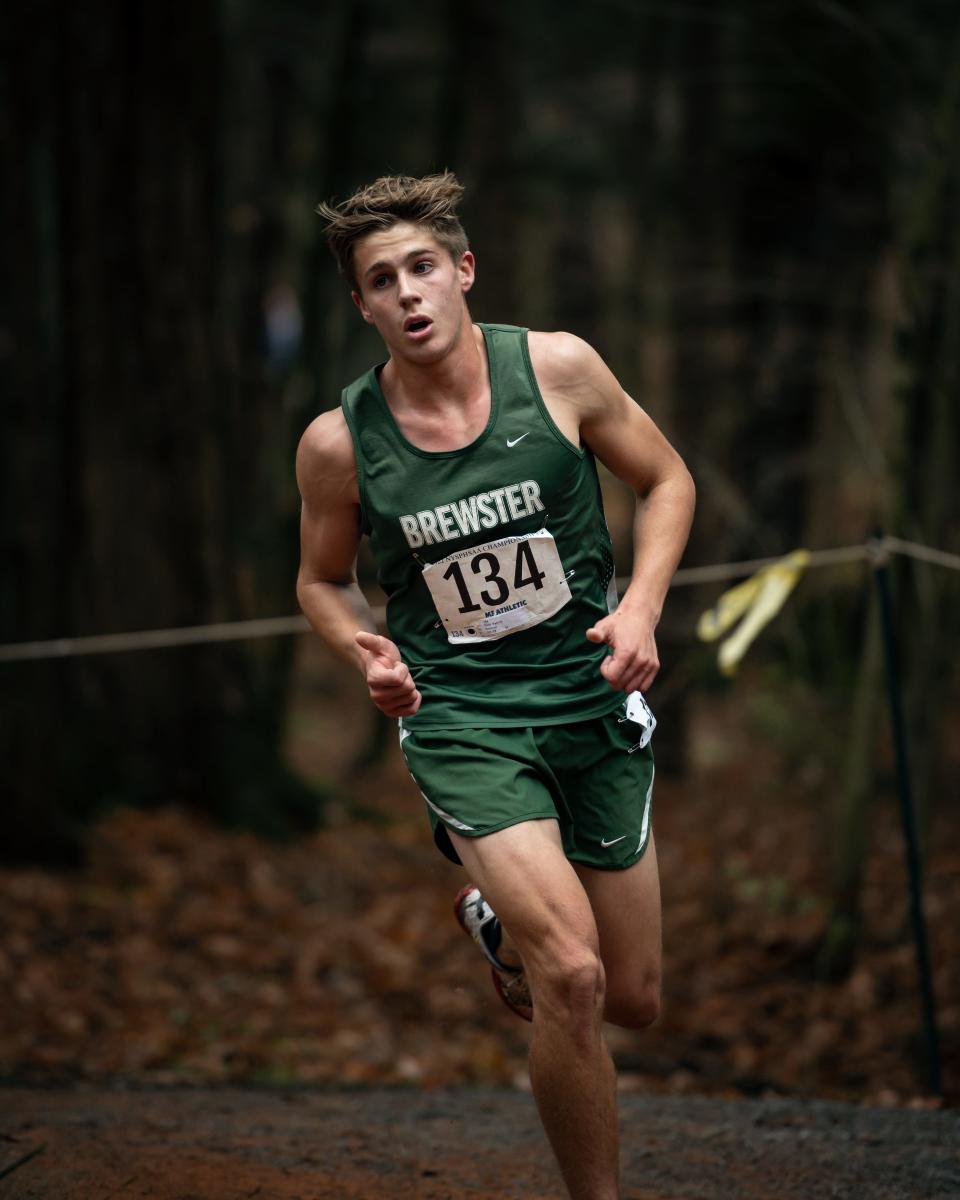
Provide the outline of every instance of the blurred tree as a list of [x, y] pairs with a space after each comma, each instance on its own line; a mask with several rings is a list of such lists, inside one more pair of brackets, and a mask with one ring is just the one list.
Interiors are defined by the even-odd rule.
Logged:
[[[922, 158], [909, 164], [916, 172], [912, 188], [904, 171], [905, 228], [903, 273], [904, 325], [901, 346], [905, 383], [902, 393], [904, 438], [900, 466], [901, 507], [895, 527], [919, 541], [960, 554], [960, 493], [957, 486], [960, 443], [957, 397], [960, 390], [960, 70], [960, 18], [952, 11], [941, 26], [941, 38], [934, 40], [932, 27], [923, 43], [936, 69], [919, 95], [929, 101], [911, 116], [924, 132], [912, 145], [922, 147]], [[923, 563], [901, 564], [901, 628], [914, 785], [923, 827], [928, 827], [937, 796], [944, 793], [944, 723], [956, 667], [954, 656], [943, 651], [960, 639], [960, 611], [955, 573]]]
[[[882, 26], [857, 26], [874, 35], [871, 57], [881, 70], [870, 113], [882, 113], [887, 151], [874, 190], [890, 213], [890, 238], [895, 241], [901, 289], [889, 287], [889, 264], [880, 259], [874, 328], [889, 330], [899, 314], [901, 338], [888, 337], [886, 354], [898, 349], [901, 370], [888, 369], [861, 402], [869, 420], [850, 419], [850, 400], [843, 406], [874, 474], [873, 510], [881, 527], [956, 552], [960, 513], [956, 497], [958, 434], [956, 408], [960, 346], [960, 241], [957, 235], [957, 206], [960, 195], [960, 23], [949, 7], [931, 2], [908, 18], [898, 6], [882, 6]], [[869, 815], [880, 781], [878, 739], [889, 741], [876, 606], [872, 597], [863, 617], [860, 658], [843, 779], [837, 794], [831, 839], [832, 907], [818, 962], [819, 973], [832, 978], [851, 970], [860, 932], [861, 883], [869, 840]], [[925, 830], [944, 781], [943, 733], [956, 666], [942, 650], [960, 635], [955, 576], [939, 567], [902, 559], [894, 561], [899, 583], [899, 629], [914, 799]], [[826, 438], [820, 450], [839, 465], [837, 437]], [[884, 44], [900, 50], [896, 62]], [[868, 363], [862, 363], [861, 376], [870, 379]], [[837, 516], [824, 512], [823, 528]], [[861, 211], [869, 212], [870, 195], [866, 195]]]
[[[569, 329], [592, 340], [689, 461], [699, 486], [698, 518], [687, 561], [713, 561], [859, 538], [881, 514], [890, 529], [949, 545], [955, 416], [956, 262], [955, 7], [938, 0], [773, 6], [754, 0], [674, 6], [607, 0], [588, 9], [525, 0], [508, 8], [431, 1], [406, 11], [381, 0], [203, 0], [185, 15], [114, 0], [91, 16], [42, 0], [5, 26], [0, 118], [4, 279], [0, 366], [18, 441], [3, 444], [5, 574], [0, 581], [0, 616], [7, 641], [276, 613], [291, 608], [297, 504], [290, 461], [300, 429], [383, 350], [354, 312], [329, 260], [314, 206], [382, 173], [456, 169], [468, 187], [463, 213], [481, 268], [472, 301], [476, 318]], [[281, 828], [313, 820], [316, 803], [285, 775], [277, 754], [294, 640], [2, 669], [7, 697], [2, 736], [11, 795], [7, 849], [76, 844], [84, 816], [105, 801], [187, 799], [223, 816]], [[866, 611], [858, 578], [812, 574], [781, 623], [790, 666], [824, 702], [824, 792], [841, 828], [834, 888], [844, 908], [857, 893], [877, 760], [869, 751], [879, 661], [863, 633]], [[932, 796], [942, 755], [922, 697], [931, 679], [938, 697], [956, 676], [931, 631], [951, 628], [950, 580], [910, 569], [905, 626], [925, 631], [909, 656], [920, 790]], [[700, 596], [674, 595], [662, 629], [660, 763], [683, 765], [688, 665], [680, 665]], [[368, 751], [383, 744], [384, 730], [374, 723]]]
[[[747, 282], [737, 323], [746, 336], [754, 404], [729, 462], [738, 481], [753, 475], [749, 519], [768, 526], [763, 542], [817, 547], [862, 539], [874, 524], [879, 505], [888, 504], [889, 477], [872, 477], [856, 435], [862, 427], [879, 434], [893, 398], [890, 376], [872, 394], [864, 394], [869, 363], [880, 353], [874, 332], [883, 325], [882, 290], [876, 286], [880, 265], [889, 259], [893, 228], [890, 182], [893, 131], [902, 96], [893, 56], [886, 47], [880, 5], [865, 19], [847, 10], [811, 4], [778, 11], [747, 0], [737, 38], [738, 61], [756, 84], [741, 95], [733, 164], [739, 196], [738, 279]], [[856, 598], [863, 588], [861, 571], [846, 576], [812, 572], [801, 595], [802, 614], [790, 644], [791, 669], [815, 688], [822, 727], [810, 731], [810, 761], [825, 755], [823, 813], [827, 835], [832, 910], [819, 960], [819, 970], [836, 975], [851, 967], [859, 933], [859, 889], [867, 843], [867, 818], [876, 787], [879, 650], [873, 628], [864, 636], [859, 669], [856, 658], [866, 610]], [[851, 423], [851, 407], [864, 413], [859, 424]]]
[[[3, 233], [23, 296], [11, 319], [15, 342], [12, 365], [22, 430], [18, 454], [7, 444], [4, 465], [14, 512], [31, 514], [6, 533], [16, 567], [4, 593], [3, 622], [8, 639], [182, 625], [254, 615], [292, 596], [291, 553], [277, 553], [274, 517], [269, 538], [258, 539], [246, 518], [271, 492], [262, 436], [274, 397], [267, 386], [236, 386], [236, 368], [218, 330], [221, 268], [221, 37], [218, 4], [207, 0], [182, 11], [119, 1], [98, 11], [96, 20], [70, 6], [38, 5], [31, 9], [32, 35], [7, 65], [13, 118], [6, 175], [14, 178], [18, 150], [34, 168], [8, 201]], [[179, 801], [274, 832], [315, 822], [317, 800], [287, 774], [279, 757], [288, 646], [250, 643], [6, 667], [13, 690], [2, 729], [8, 793], [3, 854], [75, 856], [86, 816], [106, 803]], [[247, 323], [247, 337], [262, 354], [262, 320]], [[265, 274], [253, 278], [259, 304]]]

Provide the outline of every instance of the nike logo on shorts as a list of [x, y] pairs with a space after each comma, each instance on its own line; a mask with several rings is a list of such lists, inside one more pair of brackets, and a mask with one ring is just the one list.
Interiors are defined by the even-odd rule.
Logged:
[[530, 431], [524, 432], [524, 434], [517, 438], [512, 440], [508, 439], [506, 441], [507, 448], [511, 448], [528, 436]]
[[618, 842], [623, 840], [629, 835], [621, 835], [620, 837], [610, 840], [602, 839], [600, 843], [601, 848], [607, 848], [618, 843]]

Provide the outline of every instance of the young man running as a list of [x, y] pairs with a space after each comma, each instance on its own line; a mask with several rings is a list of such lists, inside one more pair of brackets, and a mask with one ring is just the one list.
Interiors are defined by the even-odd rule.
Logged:
[[[614, 1074], [601, 1023], [643, 1028], [658, 1016], [660, 974], [660, 899], [650, 811], [654, 764], [648, 743], [652, 721], [641, 697], [659, 670], [654, 631], [691, 524], [695, 488], [680, 458], [588, 345], [572, 335], [472, 323], [465, 298], [474, 281], [474, 259], [455, 211], [463, 190], [453, 175], [381, 178], [337, 207], [320, 205], [330, 243], [362, 317], [379, 331], [390, 357], [345, 389], [341, 408], [320, 415], [304, 433], [296, 464], [303, 505], [298, 599], [316, 632], [363, 673], [374, 704], [400, 721], [401, 744], [411, 773], [423, 793], [439, 849], [465, 866], [473, 882], [458, 896], [457, 914], [490, 959], [506, 1001], [533, 1021], [529, 1065], [534, 1097], [573, 1200], [614, 1200], [618, 1195], [618, 1137]], [[611, 545], [602, 509], [594, 456], [638, 494], [633, 578], [617, 606]], [[356, 553], [363, 534], [368, 535], [387, 600], [388, 637], [379, 636], [355, 578]]]

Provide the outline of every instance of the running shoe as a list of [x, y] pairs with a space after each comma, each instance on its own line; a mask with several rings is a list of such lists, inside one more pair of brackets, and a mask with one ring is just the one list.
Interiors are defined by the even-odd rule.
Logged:
[[476, 886], [469, 882], [459, 892], [454, 903], [454, 912], [461, 926], [477, 945], [490, 964], [494, 988], [506, 1006], [523, 1020], [532, 1021], [533, 1007], [528, 984], [522, 967], [512, 967], [502, 962], [497, 955], [502, 938], [502, 927], [499, 920]]

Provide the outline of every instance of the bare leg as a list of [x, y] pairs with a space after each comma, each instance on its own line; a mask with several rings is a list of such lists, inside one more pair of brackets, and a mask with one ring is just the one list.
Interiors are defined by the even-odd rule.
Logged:
[[656, 847], [651, 832], [649, 844], [639, 862], [624, 871], [608, 871], [572, 864], [587, 893], [598, 928], [600, 952], [607, 980], [605, 1019], [617, 1025], [637, 1029], [649, 1026], [659, 1016], [662, 948], [660, 891]]
[[[659, 1016], [662, 948], [660, 891], [656, 847], [651, 833], [650, 843], [640, 861], [626, 871], [608, 871], [590, 868], [577, 863], [571, 864], [586, 891], [598, 929], [600, 953], [605, 975], [605, 1021], [628, 1028], [646, 1028]], [[504, 927], [502, 941], [497, 953], [502, 962], [511, 966], [522, 966], [521, 956], [509, 931]]]
[[604, 972], [600, 959], [597, 929], [586, 892], [564, 855], [555, 821], [529, 821], [481, 838], [469, 839], [450, 833], [462, 862], [508, 930], [523, 961], [534, 1002], [533, 1034], [530, 1049], [530, 1078], [539, 1112], [572, 1200], [618, 1200], [619, 1153], [614, 1070], [603, 1036]]

